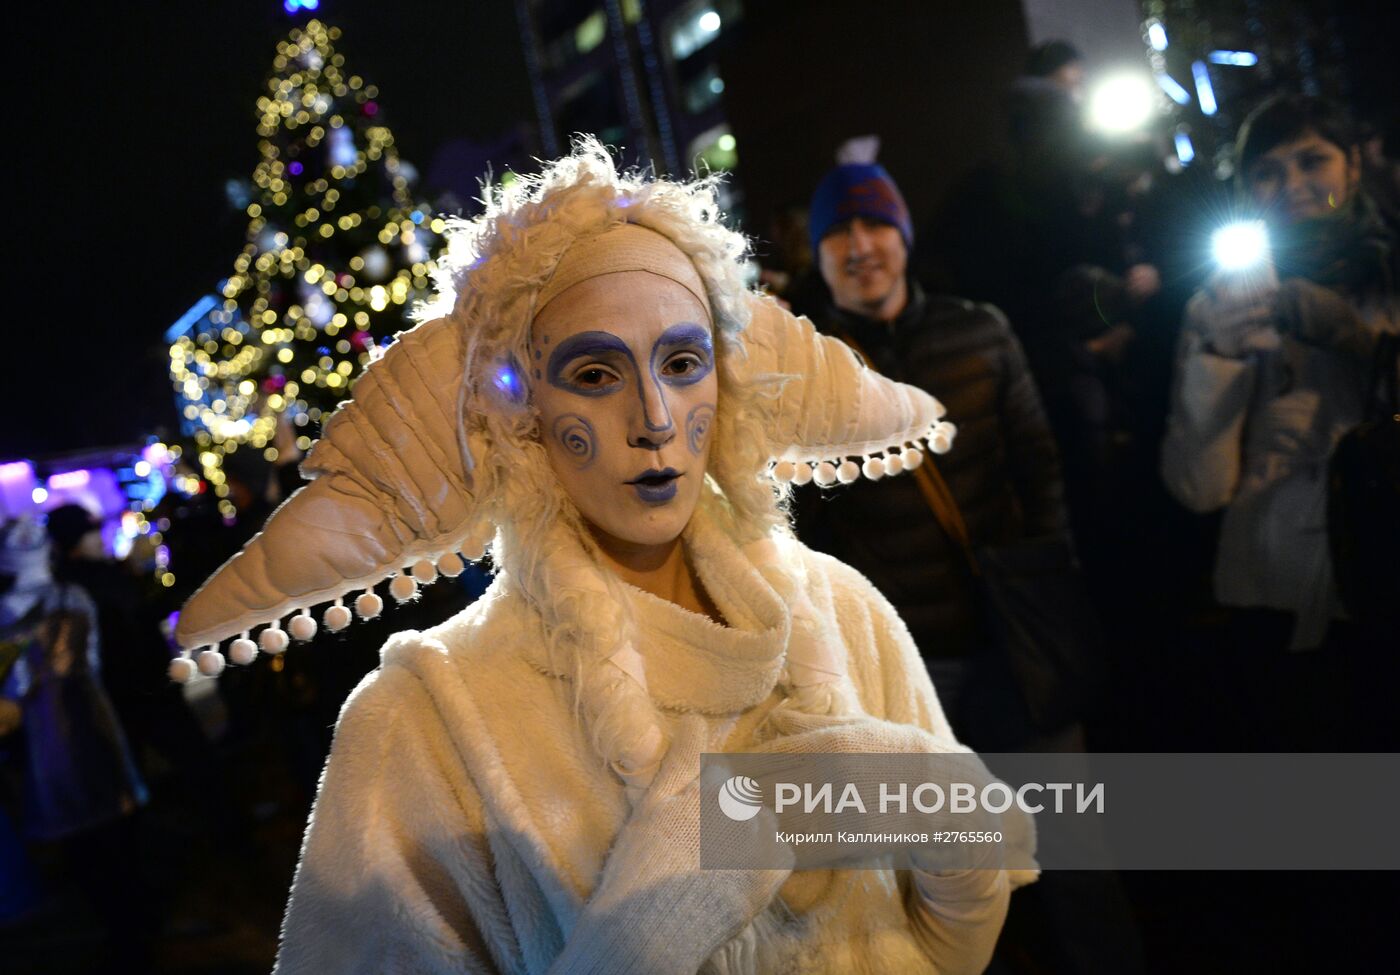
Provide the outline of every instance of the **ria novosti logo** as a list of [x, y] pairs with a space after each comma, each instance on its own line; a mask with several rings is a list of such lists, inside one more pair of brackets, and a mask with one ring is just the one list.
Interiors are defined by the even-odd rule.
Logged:
[[758, 782], [748, 776], [736, 775], [727, 780], [718, 792], [718, 802], [722, 811], [732, 820], [740, 822], [749, 820], [756, 816], [762, 807], [762, 790]]

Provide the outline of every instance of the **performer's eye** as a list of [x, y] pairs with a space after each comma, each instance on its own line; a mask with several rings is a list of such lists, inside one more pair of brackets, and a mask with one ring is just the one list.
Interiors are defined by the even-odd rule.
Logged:
[[574, 374], [571, 380], [571, 384], [581, 389], [594, 390], [603, 389], [620, 380], [612, 370], [597, 364], [592, 364], [582, 368]]
[[663, 365], [662, 370], [663, 375], [681, 377], [690, 375], [701, 369], [705, 363], [696, 353], [685, 352], [674, 356]]
[[688, 385], [701, 381], [711, 372], [713, 365], [708, 348], [692, 346], [678, 350], [663, 360], [658, 369], [658, 374], [661, 379], [673, 385]]

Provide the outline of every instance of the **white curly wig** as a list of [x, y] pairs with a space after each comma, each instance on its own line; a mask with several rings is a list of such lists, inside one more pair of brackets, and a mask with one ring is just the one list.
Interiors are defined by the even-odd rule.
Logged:
[[445, 315], [461, 328], [465, 357], [460, 402], [464, 437], [479, 430], [491, 446], [486, 466], [466, 458], [474, 479], [473, 493], [482, 498], [500, 498], [543, 458], [534, 412], [525, 405], [512, 410], [512, 397], [499, 388], [500, 369], [507, 363], [526, 361], [536, 298], [567, 250], [578, 240], [598, 235], [625, 222], [658, 231], [690, 258], [704, 283], [712, 310], [720, 388], [716, 438], [709, 471], [749, 532], [760, 533], [785, 522], [771, 478], [761, 477], [767, 465], [760, 438], [742, 436], [744, 424], [763, 422], [753, 402], [776, 395], [778, 379], [764, 389], [737, 375], [733, 366], [745, 353], [739, 337], [748, 322], [750, 307], [742, 273], [747, 239], [723, 225], [715, 194], [717, 176], [683, 183], [618, 170], [609, 154], [594, 137], [578, 137], [571, 155], [546, 164], [541, 173], [489, 191], [483, 215], [449, 221], [447, 254], [436, 273], [439, 297], [417, 312], [421, 321]]

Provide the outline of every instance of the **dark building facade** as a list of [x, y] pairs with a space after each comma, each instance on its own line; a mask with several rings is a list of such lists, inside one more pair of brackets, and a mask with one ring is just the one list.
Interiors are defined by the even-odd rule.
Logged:
[[834, 152], [849, 138], [870, 134], [881, 137], [879, 158], [898, 182], [919, 225], [928, 220], [957, 180], [983, 160], [998, 155], [1005, 141], [1004, 102], [1006, 91], [1023, 68], [1028, 32], [1020, 0], [983, 0], [973, 3], [886, 0], [873, 4], [855, 4], [841, 0], [772, 0], [748, 7], [742, 30], [722, 60], [727, 112], [743, 161], [736, 175], [744, 190], [750, 232], [765, 236], [785, 209], [805, 205], [821, 176], [835, 163]]
[[567, 150], [570, 135], [580, 132], [595, 134], [607, 144], [618, 147], [627, 163], [654, 166], [658, 172], [684, 174], [697, 170], [732, 170], [737, 160], [736, 144], [723, 112], [725, 83], [717, 67], [719, 56], [731, 45], [744, 12], [741, 0], [515, 0], [544, 155], [553, 157]]
[[725, 188], [724, 208], [749, 232], [767, 238], [771, 219], [788, 203], [806, 197], [844, 139], [871, 132], [883, 137], [883, 154], [918, 214], [924, 215], [952, 179], [1000, 141], [1000, 98], [1025, 57], [1026, 29], [1020, 0], [989, 0], [973, 5], [891, 0], [863, 7], [839, 0], [768, 0], [756, 5], [734, 0], [515, 0], [538, 123], [540, 149], [547, 158], [566, 151], [571, 134], [586, 131], [621, 149], [624, 160], [671, 173], [734, 171]]

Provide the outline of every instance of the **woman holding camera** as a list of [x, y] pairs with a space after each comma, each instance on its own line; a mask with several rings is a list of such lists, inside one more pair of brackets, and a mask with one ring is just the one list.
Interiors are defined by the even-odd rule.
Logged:
[[1343, 109], [1318, 98], [1280, 95], [1254, 110], [1241, 128], [1237, 145], [1239, 187], [1243, 204], [1258, 214], [1269, 237], [1270, 253], [1250, 267], [1218, 270], [1188, 303], [1161, 466], [1167, 487], [1182, 504], [1201, 513], [1225, 509], [1215, 568], [1215, 597], [1232, 610], [1231, 643], [1261, 654], [1335, 646], [1350, 640], [1328, 543], [1328, 463], [1341, 437], [1364, 420], [1376, 387], [1371, 375], [1395, 371], [1394, 348], [1380, 338], [1397, 332], [1395, 240], [1361, 186], [1361, 156], [1354, 126]]

